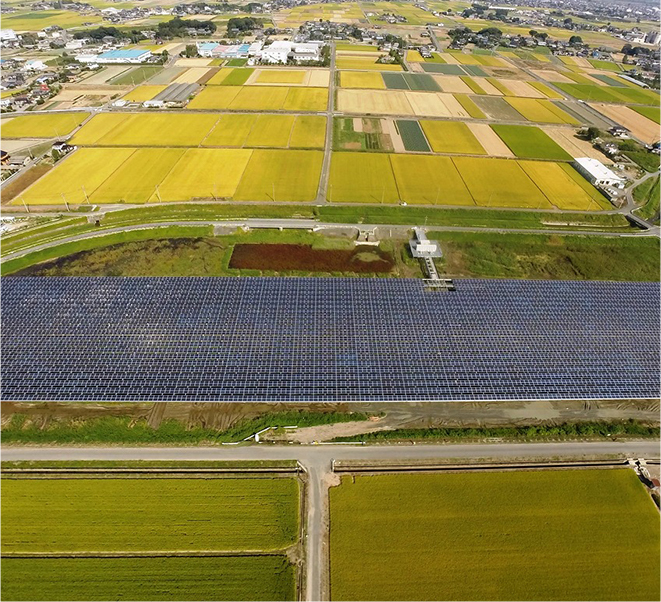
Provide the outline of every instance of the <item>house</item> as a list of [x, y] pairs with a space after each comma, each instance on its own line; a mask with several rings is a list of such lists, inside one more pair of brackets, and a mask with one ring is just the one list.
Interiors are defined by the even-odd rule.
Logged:
[[325, 43], [319, 41], [315, 42], [299, 43], [288, 41], [275, 41], [270, 46], [264, 47], [258, 55], [263, 62], [274, 64], [286, 64], [290, 58], [295, 62], [321, 61], [321, 49]]

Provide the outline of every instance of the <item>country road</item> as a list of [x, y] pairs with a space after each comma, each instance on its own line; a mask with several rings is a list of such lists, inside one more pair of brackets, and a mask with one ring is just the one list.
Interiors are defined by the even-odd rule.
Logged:
[[327, 535], [328, 515], [328, 478], [333, 460], [408, 460], [412, 461], [455, 458], [459, 460], [482, 458], [494, 459], [567, 458], [593, 457], [618, 455], [654, 459], [659, 458], [659, 441], [610, 441], [605, 442], [521, 443], [480, 444], [357, 446], [353, 445], [257, 445], [242, 447], [226, 446], [212, 447], [142, 448], [120, 447], [20, 447], [2, 446], [0, 450], [2, 461], [23, 460], [209, 460], [298, 460], [308, 473], [308, 507], [306, 543], [306, 600], [327, 600], [328, 585], [325, 569], [328, 565]]

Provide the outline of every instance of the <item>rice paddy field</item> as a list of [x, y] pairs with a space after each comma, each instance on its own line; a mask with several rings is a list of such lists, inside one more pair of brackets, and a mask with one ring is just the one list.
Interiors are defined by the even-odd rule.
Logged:
[[330, 488], [330, 564], [331, 600], [654, 600], [659, 598], [659, 512], [631, 469], [604, 470], [551, 470], [471, 473], [467, 474], [407, 474], [343, 477], [340, 486]]
[[113, 146], [186, 147], [192, 146], [302, 148], [324, 148], [326, 118], [321, 116], [303, 115], [220, 114], [166, 113], [107, 113], [97, 115], [74, 136], [73, 143], [82, 146], [109, 147]]
[[534, 209], [550, 209], [601, 210], [609, 208], [607, 200], [568, 164], [552, 162], [520, 161], [496, 158], [476, 157], [335, 152], [332, 156], [328, 195], [330, 201], [342, 203], [401, 203], [430, 205], [500, 207]]
[[82, 601], [127, 600], [181, 601], [192, 600], [244, 600], [248, 601], [295, 600], [295, 570], [283, 555], [252, 556], [133, 558], [68, 558], [2, 559], [2, 587], [4, 599], [33, 601], [60, 600]]
[[492, 124], [492, 128], [510, 149], [516, 157], [522, 158], [545, 159], [560, 161], [569, 161], [573, 158], [555, 142], [543, 131], [539, 128], [526, 126], [498, 124]]
[[[156, 478], [111, 478], [101, 474], [70, 479], [50, 478], [2, 478], [2, 580], [3, 598], [15, 600], [97, 600], [120, 599], [161, 600], [295, 600], [295, 570], [282, 551], [299, 540], [299, 484], [295, 478], [224, 477], [198, 478], [163, 476]], [[113, 553], [117, 557], [97, 557], [102, 552]], [[60, 557], [47, 557], [55, 552]]]
[[2, 137], [7, 139], [26, 138], [56, 138], [70, 134], [73, 130], [84, 122], [90, 115], [86, 112], [68, 112], [66, 113], [47, 113], [6, 118], [2, 118]]
[[319, 87], [261, 86], [206, 86], [188, 105], [189, 109], [272, 111], [282, 110], [287, 111], [318, 112], [326, 110], [328, 102], [328, 89]]
[[130, 202], [137, 203], [192, 200], [198, 198], [220, 198], [245, 200], [312, 201], [316, 196], [320, 175], [323, 152], [310, 150], [282, 150], [199, 148], [182, 149], [172, 148], [86, 148], [77, 151], [61, 162], [13, 201], [14, 204], [47, 205]]

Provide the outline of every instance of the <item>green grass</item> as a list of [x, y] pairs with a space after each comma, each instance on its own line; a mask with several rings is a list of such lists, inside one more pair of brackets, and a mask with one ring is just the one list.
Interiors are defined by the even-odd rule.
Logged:
[[639, 151], [623, 151], [624, 156], [625, 155], [646, 171], [651, 173], [659, 170], [660, 166], [660, 156], [643, 150]]
[[239, 442], [259, 431], [268, 427], [275, 428], [287, 426], [305, 427], [354, 421], [366, 420], [368, 415], [361, 413], [327, 412], [308, 412], [292, 410], [268, 413], [256, 418], [244, 419], [233, 426], [223, 430], [198, 426], [189, 428], [184, 422], [173, 419], [165, 420], [157, 428], [153, 428], [145, 419], [136, 419], [132, 417], [99, 417], [76, 421], [62, 420], [54, 420], [44, 427], [36, 421], [30, 421], [27, 415], [16, 413], [2, 426], [2, 440], [8, 444], [28, 444], [32, 443], [49, 444], [107, 444], [192, 445], [229, 442]]
[[658, 124], [660, 123], [660, 111], [658, 107], [648, 107], [632, 106], [630, 108]]
[[588, 61], [591, 65], [597, 69], [608, 71], [617, 72], [621, 71], [620, 67], [617, 63], [610, 61], [601, 60], [593, 59], [588, 59]]
[[550, 214], [531, 211], [503, 211], [479, 208], [466, 209], [460, 208], [426, 208], [393, 206], [324, 206], [316, 209], [316, 213], [319, 219], [327, 222], [381, 224], [467, 226], [477, 228], [499, 228], [536, 229], [550, 228], [556, 230], [560, 229], [582, 230], [601, 230], [619, 232], [630, 232], [635, 231], [621, 214], [598, 214], [563, 212]]
[[565, 423], [556, 425], [524, 426], [512, 427], [508, 426], [496, 427], [474, 427], [470, 428], [452, 427], [415, 428], [380, 431], [347, 437], [338, 437], [333, 441], [348, 442], [410, 441], [415, 440], [437, 441], [461, 439], [491, 439], [526, 440], [603, 438], [608, 439], [624, 437], [647, 438], [659, 438], [660, 427], [642, 424], [633, 420], [621, 422], [597, 422]]
[[194, 552], [199, 551], [278, 550], [295, 543], [298, 533], [298, 512], [299, 492], [298, 481], [292, 477], [203, 479], [193, 478], [84, 478], [73, 480], [8, 478], [2, 480], [2, 553], [49, 552], [119, 551], [129, 552], [168, 551]]
[[66, 243], [29, 253], [21, 257], [3, 262], [0, 267], [0, 271], [3, 276], [23, 269], [27, 267], [44, 261], [110, 245], [128, 242], [146, 240], [159, 240], [175, 238], [194, 238], [207, 236], [212, 233], [212, 226], [202, 225], [200, 226], [167, 226], [141, 229], [109, 234], [105, 234], [98, 236]]
[[247, 68], [239, 68], [237, 69], [233, 69], [229, 75], [222, 80], [221, 85], [228, 86], [243, 86], [255, 69]]
[[113, 85], [134, 85], [139, 84], [148, 80], [154, 76], [164, 68], [160, 66], [140, 66], [112, 79], [109, 83]]
[[[635, 188], [633, 192], [635, 201], [642, 206], [634, 212], [643, 219], [650, 220], [659, 215], [660, 205], [660, 194], [659, 177], [654, 178], [650, 178]], [[656, 220], [658, 223], [658, 216]]]
[[544, 131], [536, 127], [513, 125], [495, 124], [490, 126], [510, 149], [516, 157], [534, 159], [546, 159], [560, 161], [571, 161], [573, 157], [569, 154], [550, 138]]
[[110, 600], [191, 600], [296, 600], [294, 568], [284, 556], [270, 556], [179, 558], [62, 558], [2, 559], [2, 587], [4, 599], [19, 600], [69, 600], [73, 601]]
[[428, 236], [441, 242], [444, 252], [440, 270], [451, 277], [466, 277], [586, 280], [659, 281], [660, 263], [660, 245], [658, 239], [645, 237], [641, 238], [628, 237], [624, 238], [593, 237], [574, 235], [561, 236], [557, 235], [440, 232], [430, 231]]
[[331, 595], [333, 600], [653, 600], [659, 598], [659, 514], [632, 469], [614, 470], [549, 470], [529, 472], [489, 472], [462, 474], [413, 474], [343, 477], [341, 486], [330, 488], [331, 536]]

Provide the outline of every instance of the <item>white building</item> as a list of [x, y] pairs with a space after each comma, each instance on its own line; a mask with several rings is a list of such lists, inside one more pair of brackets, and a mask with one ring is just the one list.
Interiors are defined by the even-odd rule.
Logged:
[[596, 186], [614, 187], [619, 188], [624, 188], [625, 183], [625, 179], [619, 176], [599, 161], [595, 159], [584, 157], [586, 158], [577, 158], [574, 163], [577, 170], [589, 181]]
[[14, 42], [18, 40], [17, 36], [13, 29], [0, 29], [0, 42]]
[[285, 64], [291, 59], [296, 62], [307, 61], [321, 61], [321, 49], [325, 43], [321, 42], [315, 42], [299, 43], [288, 41], [275, 41], [270, 46], [264, 47], [258, 55], [264, 63]]

